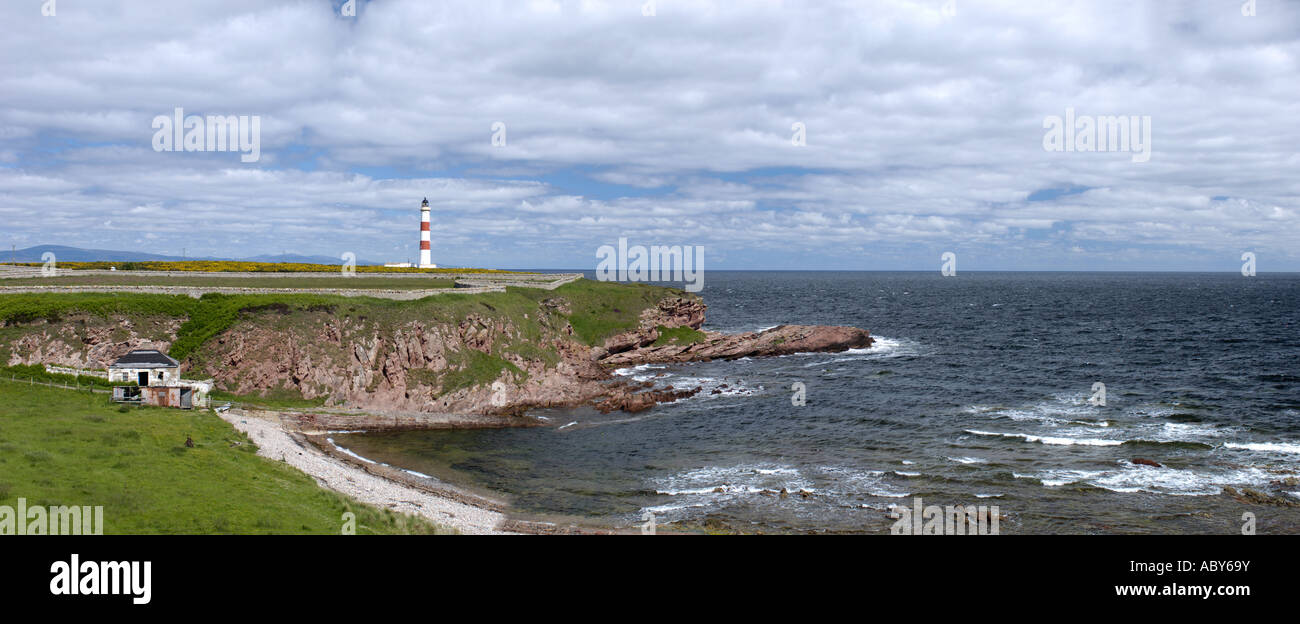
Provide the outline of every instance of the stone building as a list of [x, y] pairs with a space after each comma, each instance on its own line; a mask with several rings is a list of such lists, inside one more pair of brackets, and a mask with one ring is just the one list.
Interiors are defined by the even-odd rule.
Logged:
[[212, 389], [212, 380], [205, 381], [183, 380], [180, 373], [180, 365], [178, 361], [157, 350], [134, 350], [109, 365], [108, 376], [110, 383], [136, 383], [136, 387], [114, 387], [114, 401], [187, 409], [208, 406], [207, 396]]
[[134, 382], [142, 387], [153, 386], [176, 386], [180, 380], [180, 365], [178, 361], [157, 350], [134, 350], [109, 365], [109, 382], [129, 383]]

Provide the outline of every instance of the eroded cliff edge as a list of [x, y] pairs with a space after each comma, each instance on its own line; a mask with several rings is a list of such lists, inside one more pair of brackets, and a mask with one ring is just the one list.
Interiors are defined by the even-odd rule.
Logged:
[[551, 291], [512, 287], [505, 293], [450, 295], [410, 302], [307, 296], [286, 298], [209, 296], [192, 303], [161, 295], [10, 295], [1, 303], [0, 359], [8, 364], [45, 364], [101, 369], [132, 348], [160, 348], [182, 358], [185, 377], [214, 377], [219, 389], [241, 396], [305, 401], [327, 407], [349, 407], [377, 413], [414, 412], [509, 416], [534, 408], [591, 404], [603, 410], [637, 411], [689, 395], [691, 391], [633, 383], [610, 372], [616, 368], [655, 362], [683, 362], [821, 351], [830, 352], [871, 346], [871, 335], [859, 328], [786, 325], [759, 332], [732, 334], [702, 331], [707, 307], [700, 298], [678, 290], [639, 284], [611, 284], [582, 280]]

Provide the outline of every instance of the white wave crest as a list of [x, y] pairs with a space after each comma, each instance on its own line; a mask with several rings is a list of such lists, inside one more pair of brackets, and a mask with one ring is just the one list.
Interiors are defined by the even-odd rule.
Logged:
[[337, 444], [332, 437], [327, 437], [327, 441], [336, 449], [343, 453], [361, 461], [372, 464], [378, 464], [374, 461], [359, 455], [348, 449]]
[[1076, 438], [1053, 436], [1039, 436], [1021, 433], [990, 432], [975, 430], [966, 430], [966, 433], [983, 436], [998, 436], [1012, 438], [1021, 438], [1028, 442], [1035, 442], [1050, 445], [1074, 445], [1097, 446], [1114, 446], [1121, 445], [1126, 441], [1118, 440], [1083, 438]]
[[1300, 453], [1300, 444], [1290, 443], [1247, 443], [1227, 442], [1223, 445], [1228, 448], [1249, 450], [1253, 451], [1262, 452], [1293, 453]]
[[1222, 486], [1262, 486], [1270, 480], [1270, 474], [1260, 469], [1252, 468], [1215, 473], [1197, 471], [1188, 469], [1158, 468], [1126, 462], [1121, 462], [1122, 468], [1114, 470], [1050, 470], [1032, 475], [1013, 474], [1016, 478], [1037, 479], [1046, 487], [1058, 487], [1071, 484], [1084, 484], [1120, 493], [1144, 492], [1170, 495], [1193, 496], [1216, 495], [1222, 493]]

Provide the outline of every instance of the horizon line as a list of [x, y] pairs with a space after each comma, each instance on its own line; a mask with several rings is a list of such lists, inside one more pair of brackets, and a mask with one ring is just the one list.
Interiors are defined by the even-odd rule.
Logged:
[[[1135, 269], [1127, 270], [1105, 269], [962, 269], [957, 273], [1212, 273], [1239, 274], [1240, 270], [1176, 269]], [[940, 272], [936, 269], [773, 269], [769, 268], [743, 269], [726, 268], [724, 269], [703, 269], [702, 272], [849, 272], [894, 272], [923, 273]], [[597, 269], [555, 268], [503, 268], [498, 270], [517, 271], [594, 272]], [[1300, 269], [1294, 270], [1257, 271], [1256, 275], [1265, 273], [1276, 274], [1300, 273]], [[440, 267], [444, 268], [460, 268], [467, 269], [484, 267]]]

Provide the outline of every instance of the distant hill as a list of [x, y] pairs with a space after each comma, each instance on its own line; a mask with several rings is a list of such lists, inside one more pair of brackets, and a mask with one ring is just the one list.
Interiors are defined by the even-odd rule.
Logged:
[[[285, 254], [271, 255], [266, 254], [243, 258], [227, 258], [204, 256], [193, 256], [187, 257], [131, 251], [88, 249], [56, 245], [39, 245], [10, 252], [0, 251], [0, 262], [42, 262], [42, 255], [48, 252], [54, 253], [57, 261], [70, 262], [109, 261], [115, 262], [144, 261], [219, 260], [232, 260], [254, 262], [306, 263], [339, 265], [343, 264], [341, 257], [313, 255]], [[382, 263], [360, 259], [356, 262], [361, 265], [378, 264]]]
[[14, 251], [0, 251], [0, 261], [8, 262], [12, 261], [21, 262], [42, 262], [42, 255], [48, 252], [53, 252], [58, 261], [78, 262], [89, 261], [171, 261], [185, 259], [178, 256], [174, 256], [137, 252], [91, 249], [86, 249], [56, 245], [40, 245]]

